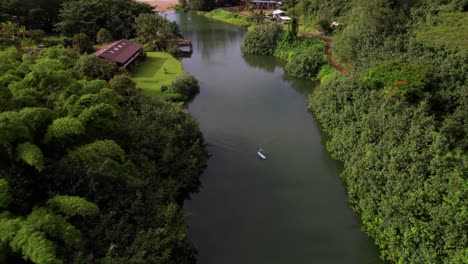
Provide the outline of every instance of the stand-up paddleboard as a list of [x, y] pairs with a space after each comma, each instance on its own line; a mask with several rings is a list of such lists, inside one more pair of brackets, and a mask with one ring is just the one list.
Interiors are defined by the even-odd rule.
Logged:
[[259, 152], [257, 152], [258, 156], [262, 159], [266, 159], [266, 157], [263, 153]]

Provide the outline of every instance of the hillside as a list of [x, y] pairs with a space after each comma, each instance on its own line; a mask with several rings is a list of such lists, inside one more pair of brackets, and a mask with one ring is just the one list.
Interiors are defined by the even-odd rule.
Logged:
[[333, 31], [334, 56], [350, 70], [349, 74], [333, 74], [328, 76], [310, 97], [310, 107], [329, 137], [327, 147], [333, 157], [343, 162], [345, 168], [341, 175], [347, 188], [350, 204], [361, 216], [364, 231], [373, 238], [381, 250], [381, 257], [393, 263], [464, 263], [466, 259], [467, 177], [466, 173], [467, 155], [468, 110], [466, 74], [467, 60], [466, 4], [460, 1], [371, 1], [329, 1], [326, 7], [314, 1], [300, 1], [295, 8], [304, 21], [337, 20], [344, 26]]

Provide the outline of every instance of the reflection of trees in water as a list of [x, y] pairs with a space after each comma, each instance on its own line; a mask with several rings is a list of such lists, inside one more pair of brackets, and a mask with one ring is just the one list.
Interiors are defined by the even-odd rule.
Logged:
[[[209, 59], [211, 54], [219, 51], [228, 52], [240, 52], [240, 48], [241, 39], [245, 30], [240, 28], [207, 18], [203, 16], [186, 13], [168, 13], [167, 18], [177, 22], [180, 26], [184, 38], [191, 40], [193, 45], [193, 51], [200, 54], [204, 60]], [[274, 72], [277, 67], [283, 69], [285, 62], [273, 56], [263, 56], [247, 54], [242, 54], [243, 59], [249, 66], [261, 69], [267, 72]], [[290, 83], [293, 89], [302, 94], [310, 94], [314, 88], [318, 83], [313, 81], [295, 78], [284, 73], [282, 78]], [[227, 48], [228, 45], [234, 43], [239, 47], [231, 47]], [[238, 48], [238, 50], [233, 49]]]
[[240, 29], [234, 30], [227, 30], [224, 28], [210, 28], [203, 30], [203, 32], [198, 32], [198, 37], [201, 41], [197, 41], [197, 50], [201, 55], [203, 59], [209, 59], [211, 54], [212, 53], [216, 53], [220, 50], [226, 52], [232, 51], [232, 48], [225, 48], [233, 43], [239, 43], [241, 38]]
[[243, 54], [242, 56], [245, 62], [250, 66], [264, 70], [268, 72], [274, 72], [275, 68], [278, 67], [284, 66], [284, 62], [283, 62], [279, 59], [272, 56], [255, 55], [249, 54]]
[[245, 29], [238, 28], [234, 26], [210, 19], [203, 16], [191, 14], [182, 13], [174, 15], [171, 19], [175, 20], [180, 26], [184, 38], [191, 40], [193, 45], [193, 51], [201, 54], [203, 59], [209, 59], [211, 54], [215, 53], [219, 50], [232, 50], [225, 47], [233, 43], [240, 43], [243, 34], [242, 33]]
[[319, 81], [315, 81], [304, 79], [302, 79], [288, 75], [285, 71], [282, 76], [282, 78], [290, 83], [292, 88], [299, 92], [299, 93], [307, 95], [312, 93], [313, 89], [319, 85]]
[[283, 71], [282, 79], [290, 83], [291, 87], [301, 94], [310, 94], [313, 90], [318, 84], [318, 82], [304, 79], [297, 78], [289, 75], [284, 71], [285, 62], [275, 57], [271, 56], [264, 56], [248, 54], [243, 54], [243, 59], [249, 66], [261, 69], [267, 72], [274, 72], [277, 67], [280, 67]]

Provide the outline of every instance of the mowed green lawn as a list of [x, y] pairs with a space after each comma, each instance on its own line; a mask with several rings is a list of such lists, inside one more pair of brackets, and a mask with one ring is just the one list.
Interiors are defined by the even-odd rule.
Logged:
[[147, 52], [147, 58], [133, 69], [131, 76], [136, 83], [137, 88], [143, 89], [143, 94], [151, 96], [161, 97], [162, 93], [160, 88], [164, 85], [170, 85], [172, 80], [183, 74], [183, 71], [181, 62], [169, 54], [162, 52]]

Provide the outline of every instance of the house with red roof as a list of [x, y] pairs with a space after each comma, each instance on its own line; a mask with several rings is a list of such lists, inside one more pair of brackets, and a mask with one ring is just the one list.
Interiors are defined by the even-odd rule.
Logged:
[[103, 59], [108, 61], [115, 62], [119, 66], [126, 67], [133, 62], [137, 61], [139, 57], [143, 55], [143, 45], [138, 43], [133, 42], [127, 39], [122, 39], [117, 41], [102, 48], [93, 54]]

